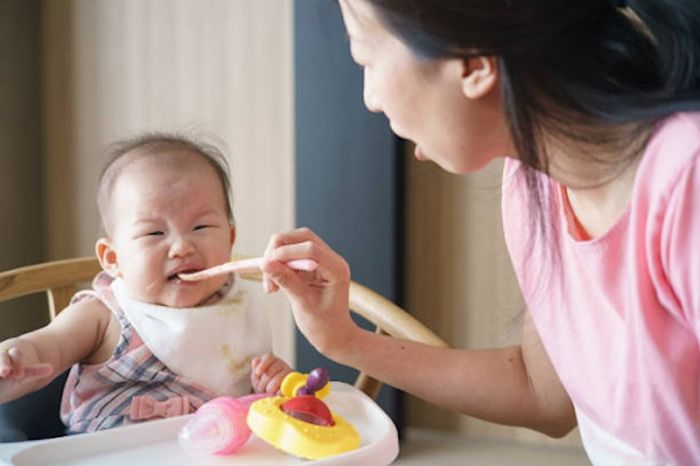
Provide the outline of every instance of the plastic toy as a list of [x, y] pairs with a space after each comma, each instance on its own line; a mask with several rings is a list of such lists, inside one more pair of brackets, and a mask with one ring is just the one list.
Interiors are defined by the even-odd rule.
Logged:
[[178, 441], [183, 450], [193, 456], [210, 454], [223, 455], [232, 454], [247, 442], [252, 432], [273, 446], [289, 454], [306, 459], [321, 459], [358, 448], [360, 444], [360, 438], [354, 427], [338, 414], [332, 413], [322, 400], [330, 391], [327, 370], [318, 367], [308, 375], [294, 372], [287, 375], [281, 385], [282, 396], [271, 396], [267, 394], [254, 394], [236, 398], [220, 397], [203, 404], [179, 432]]
[[360, 444], [360, 438], [355, 428], [341, 416], [331, 412], [321, 398], [325, 397], [330, 390], [327, 371], [321, 367], [312, 371], [308, 376], [295, 372], [288, 374], [283, 381], [281, 388], [282, 396], [265, 398], [254, 402], [250, 407], [247, 419], [248, 426], [256, 435], [282, 451], [306, 459], [321, 459], [358, 448]]
[[181, 430], [178, 437], [178, 443], [185, 452], [193, 456], [197, 456], [209, 454], [225, 455], [233, 453], [250, 439], [251, 431], [246, 422], [248, 411], [251, 404], [256, 401], [269, 396], [268, 394], [253, 394], [237, 398], [229, 397], [219, 397], [211, 400], [200, 407], [194, 416]]

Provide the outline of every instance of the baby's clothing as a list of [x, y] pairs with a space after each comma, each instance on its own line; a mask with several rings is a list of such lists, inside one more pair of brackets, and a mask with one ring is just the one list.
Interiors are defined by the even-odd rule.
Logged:
[[141, 302], [130, 297], [121, 278], [111, 283], [111, 289], [126, 317], [150, 351], [174, 373], [192, 380], [218, 394], [236, 396], [249, 393], [251, 389], [250, 373], [252, 358], [270, 351], [270, 334], [265, 309], [259, 306], [251, 306], [249, 293], [241, 288], [241, 280], [235, 280], [220, 301], [210, 305], [205, 305], [194, 308], [175, 308]]
[[621, 465], [700, 464], [700, 351], [697, 340], [700, 333], [700, 113], [678, 114], [658, 124], [639, 164], [630, 199], [624, 213], [606, 233], [590, 240], [575, 233], [581, 228], [573, 223], [559, 184], [541, 174], [543, 220], [548, 225], [544, 237], [532, 223], [527, 188], [521, 164], [511, 159], [505, 163], [503, 186], [503, 218], [506, 241], [523, 294], [540, 337], [562, 383], [573, 402], [584, 446], [594, 464], [608, 466]]
[[168, 417], [192, 412], [214, 396], [240, 396], [251, 392], [250, 372], [252, 358], [271, 351], [271, 335], [264, 308], [254, 302], [255, 293], [246, 290], [244, 282], [234, 275], [233, 280], [217, 302], [194, 308], [173, 308], [145, 303], [129, 297], [122, 281], [100, 272], [93, 281], [93, 289], [77, 293], [72, 302], [88, 298], [99, 299], [113, 312], [121, 327], [121, 335], [113, 356], [103, 364], [76, 364], [70, 371], [63, 394], [61, 416], [70, 433], [86, 432], [110, 428], [156, 417]]

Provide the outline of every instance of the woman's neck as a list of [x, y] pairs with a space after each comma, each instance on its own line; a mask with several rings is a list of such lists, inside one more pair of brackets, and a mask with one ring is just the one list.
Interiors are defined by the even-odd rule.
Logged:
[[637, 132], [637, 137], [631, 139], [624, 149], [616, 148], [606, 151], [599, 146], [576, 144], [550, 144], [548, 150], [550, 176], [565, 186], [571, 207], [577, 219], [590, 237], [595, 238], [607, 232], [617, 221], [626, 209], [633, 191], [636, 172], [644, 150], [649, 139], [650, 131]]
[[587, 188], [566, 188], [571, 207], [580, 224], [584, 228], [591, 238], [596, 238], [606, 233], [619, 219], [626, 209], [632, 194], [636, 172], [641, 156], [630, 162], [619, 175], [603, 185]]

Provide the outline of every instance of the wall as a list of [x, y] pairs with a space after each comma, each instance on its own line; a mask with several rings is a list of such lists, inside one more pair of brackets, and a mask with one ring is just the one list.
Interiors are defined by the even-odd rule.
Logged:
[[[0, 229], [1, 248], [2, 269], [42, 260], [91, 254], [99, 223], [94, 203], [95, 180], [102, 165], [100, 151], [108, 141], [148, 129], [193, 129], [218, 135], [228, 147], [232, 166], [236, 216], [239, 224], [237, 251], [255, 254], [262, 251], [269, 233], [293, 226], [292, 12], [291, 0], [65, 0], [25, 1], [1, 0], [0, 9], [0, 43], [3, 58], [0, 94], [1, 107], [13, 111], [0, 113], [0, 204], [9, 228]], [[500, 168], [497, 163], [481, 174], [459, 177], [442, 172], [431, 164], [418, 164], [408, 154], [406, 174], [406, 307], [455, 347], [480, 347], [509, 344], [519, 339], [518, 315], [523, 310], [503, 246], [499, 209]], [[543, 442], [543, 436], [523, 430], [496, 426], [438, 409], [414, 399], [408, 401], [408, 424], [463, 431], [476, 436], [496, 436]], [[280, 312], [274, 321], [277, 351], [292, 362], [293, 348], [292, 320], [288, 312]], [[4, 320], [0, 327], [5, 332], [11, 328]], [[564, 442], [577, 443], [575, 434]], [[271, 309], [285, 305], [277, 300]]]
[[[290, 0], [119, 0], [47, 0], [43, 3], [44, 49], [43, 97], [44, 103], [44, 164], [47, 174], [44, 201], [47, 208], [44, 221], [47, 258], [52, 259], [91, 254], [100, 228], [95, 203], [96, 182], [103, 163], [101, 152], [108, 142], [147, 130], [193, 131], [225, 146], [233, 172], [234, 210], [238, 225], [236, 252], [254, 255], [262, 252], [272, 231], [292, 228], [294, 215], [293, 201], [292, 48], [292, 7]], [[277, 351], [290, 361], [294, 358], [291, 314], [278, 312], [273, 322]], [[275, 297], [271, 309], [283, 303]]]
[[[500, 190], [502, 162], [494, 162], [481, 172], [459, 177], [445, 172], [432, 163], [419, 163], [412, 157], [413, 150], [411, 146], [407, 149], [406, 210], [406, 308], [455, 348], [484, 348], [519, 344], [524, 307], [504, 243], [500, 213]], [[407, 404], [408, 425], [460, 431], [476, 437], [508, 438], [526, 442], [580, 446], [577, 430], [562, 440], [554, 440], [528, 429], [500, 426], [439, 409], [409, 396]]]
[[[42, 193], [40, 95], [41, 42], [40, 37], [40, 1], [28, 1], [0, 0], [0, 110], [0, 211], [3, 217], [3, 225], [0, 229], [0, 270], [17, 267], [42, 260], [43, 255], [42, 230]], [[9, 302], [0, 304], [0, 340], [29, 329], [47, 320], [43, 308], [46, 300], [40, 296], [22, 298]], [[10, 312], [17, 311], [14, 319], [8, 319]]]

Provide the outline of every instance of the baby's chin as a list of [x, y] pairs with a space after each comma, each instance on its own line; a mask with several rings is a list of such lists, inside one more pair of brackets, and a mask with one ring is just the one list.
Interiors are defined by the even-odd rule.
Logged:
[[191, 307], [196, 307], [204, 305], [219, 291], [225, 282], [225, 278], [216, 277], [205, 283], [200, 283], [201, 286], [194, 289], [185, 289], [177, 290], [170, 296], [165, 297], [168, 304], [163, 304], [170, 307], [178, 307], [182, 308]]
[[216, 290], [212, 291], [200, 289], [201, 290], [171, 290], [158, 296], [143, 297], [143, 298], [139, 300], [155, 305], [173, 308], [190, 308], [199, 306], [210, 298], [214, 294]]
[[200, 306], [205, 303], [220, 290], [226, 281], [227, 276], [218, 276], [203, 281], [195, 282], [188, 282], [177, 279], [173, 280], [166, 280], [157, 290], [156, 286], [145, 289], [133, 290], [129, 290], [132, 298], [151, 304], [169, 307], [180, 308], [187, 308]]
[[172, 298], [167, 298], [162, 300], [157, 304], [161, 306], [173, 308], [194, 308], [200, 306], [207, 301], [208, 297], [196, 297], [192, 298], [188, 297], [187, 298], [181, 297], [174, 297]]

